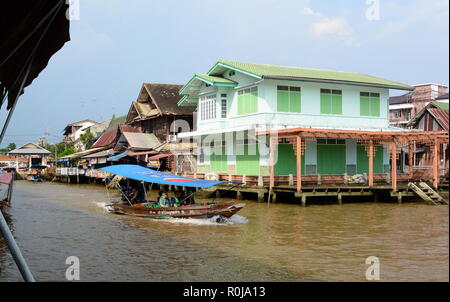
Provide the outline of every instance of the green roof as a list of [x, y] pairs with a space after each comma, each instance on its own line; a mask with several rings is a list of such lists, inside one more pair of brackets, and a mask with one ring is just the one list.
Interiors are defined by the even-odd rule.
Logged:
[[442, 109], [447, 110], [449, 110], [449, 103], [447, 103], [435, 101], [436, 102], [432, 102], [433, 104], [433, 105], [437, 106]]
[[195, 76], [213, 84], [220, 83], [233, 85], [236, 84], [235, 82], [225, 78], [221, 77], [213, 76], [202, 74], [197, 73]]
[[364, 84], [370, 86], [406, 90], [414, 90], [412, 86], [360, 73], [315, 69], [307, 68], [291, 67], [271, 65], [219, 60], [215, 65], [207, 74], [210, 76], [217, 76], [224, 72], [220, 67], [227, 68], [242, 72], [258, 78], [288, 78], [300, 80], [316, 80], [328, 82], [329, 81], [345, 82], [353, 84]]
[[182, 87], [179, 92], [180, 95], [184, 95], [186, 90], [195, 82], [198, 83], [198, 81], [204, 82], [210, 85], [221, 86], [233, 87], [237, 86], [237, 83], [228, 79], [221, 77], [208, 75], [197, 73], [189, 80], [189, 82]]

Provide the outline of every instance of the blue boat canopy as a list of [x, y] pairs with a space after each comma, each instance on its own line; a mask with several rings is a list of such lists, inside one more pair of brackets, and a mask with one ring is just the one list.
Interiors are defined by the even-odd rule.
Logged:
[[113, 174], [119, 175], [128, 178], [140, 181], [151, 183], [156, 183], [170, 185], [192, 187], [205, 188], [209, 188], [222, 183], [230, 183], [243, 184], [242, 182], [236, 181], [217, 181], [200, 179], [187, 177], [179, 176], [150, 169], [141, 166], [135, 165], [114, 165], [111, 166], [100, 168], [100, 170]]

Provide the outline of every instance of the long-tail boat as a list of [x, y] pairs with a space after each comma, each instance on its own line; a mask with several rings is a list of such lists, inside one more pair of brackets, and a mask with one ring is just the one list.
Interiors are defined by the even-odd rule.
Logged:
[[[175, 218], [210, 218], [215, 216], [229, 218], [246, 206], [242, 203], [236, 205], [233, 201], [223, 202], [217, 202], [199, 203], [174, 207], [160, 207], [157, 202], [145, 202], [133, 203], [129, 200], [123, 201], [114, 201], [107, 204], [106, 206], [110, 212], [118, 214], [146, 217], [158, 219]], [[229, 183], [242, 184], [242, 182], [230, 181], [218, 181], [208, 180], [179, 176], [168, 173], [157, 171], [136, 165], [116, 165], [99, 169], [111, 174], [116, 175], [146, 183], [156, 183], [166, 185], [182, 186], [193, 188], [209, 188], [222, 183]]]

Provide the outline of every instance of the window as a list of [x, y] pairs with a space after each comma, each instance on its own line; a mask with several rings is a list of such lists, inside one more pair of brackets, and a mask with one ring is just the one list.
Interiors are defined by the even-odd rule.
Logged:
[[317, 144], [320, 145], [345, 145], [346, 143], [345, 139], [330, 139], [323, 138], [325, 139], [317, 139]]
[[230, 71], [229, 74], [229, 76], [234, 76], [235, 75], [235, 71]]
[[238, 115], [242, 115], [247, 114], [254, 113], [258, 112], [258, 92], [257, 87], [254, 87], [245, 89], [238, 91]]
[[360, 95], [360, 115], [363, 116], [380, 116], [380, 94], [378, 93], [361, 92]]
[[277, 112], [301, 112], [301, 87], [277, 86]]
[[406, 113], [406, 119], [407, 121], [411, 120], [411, 113], [412, 112], [408, 111]]
[[221, 118], [226, 118], [227, 116], [227, 94], [221, 94]]
[[321, 110], [321, 114], [342, 114], [342, 90], [321, 89], [320, 102]]
[[401, 116], [401, 110], [394, 110], [393, 113], [394, 113], [394, 117], [396, 118], [400, 118]]
[[200, 99], [200, 117], [202, 121], [214, 119], [216, 118], [216, 96], [214, 93], [213, 95], [205, 96], [201, 96]]

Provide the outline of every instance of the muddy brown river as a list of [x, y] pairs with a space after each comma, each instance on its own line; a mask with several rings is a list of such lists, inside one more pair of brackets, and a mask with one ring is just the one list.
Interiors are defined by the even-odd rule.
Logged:
[[[366, 257], [375, 256], [380, 260], [380, 281], [449, 281], [449, 206], [432, 206], [421, 203], [345, 203], [341, 205], [310, 205], [305, 208], [295, 204], [271, 204], [243, 201], [248, 205], [227, 222], [219, 224], [211, 220], [179, 219], [155, 220], [110, 214], [103, 208], [108, 199], [105, 187], [98, 185], [72, 185], [56, 183], [34, 183], [26, 181], [15, 181], [9, 224], [37, 281], [66, 281], [66, 257], [77, 256], [80, 262], [80, 281], [366, 281]], [[22, 281], [21, 277], [1, 237], [0, 240], [0, 281]]]

